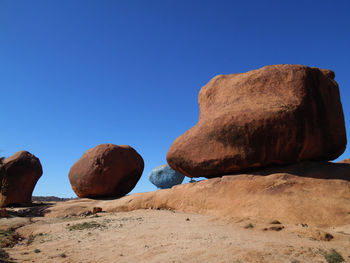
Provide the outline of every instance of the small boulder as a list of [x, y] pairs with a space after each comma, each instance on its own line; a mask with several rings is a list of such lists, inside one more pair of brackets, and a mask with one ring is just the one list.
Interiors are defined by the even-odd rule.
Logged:
[[4, 208], [0, 208], [0, 218], [4, 217], [8, 217], [8, 211]]
[[8, 158], [2, 160], [2, 164], [0, 164], [0, 207], [3, 207], [13, 205], [31, 205], [32, 193], [37, 182], [43, 173], [41, 164], [39, 159], [32, 154], [26, 151], [21, 151], [16, 153], [12, 156]]
[[92, 212], [92, 214], [94, 214], [102, 212], [102, 208], [100, 207], [93, 207]]
[[142, 157], [131, 147], [127, 145], [100, 144], [84, 153], [80, 159], [71, 167], [69, 174], [69, 178], [72, 188], [78, 197], [100, 198], [101, 197], [120, 197], [125, 195], [131, 191], [134, 188], [141, 176], [144, 168], [144, 162]]
[[346, 135], [344, 119], [338, 85], [334, 79], [334, 72], [326, 70], [299, 65], [274, 65], [240, 74], [221, 75], [214, 77], [199, 93], [200, 116], [197, 124], [174, 141], [167, 154], [168, 164], [174, 169], [189, 177], [204, 177], [211, 178], [254, 168], [275, 165], [291, 164], [306, 160], [317, 161], [327, 161], [335, 159], [344, 152], [346, 145]]
[[174, 170], [168, 165], [166, 164], [167, 165], [163, 165], [159, 166], [152, 170], [149, 176], [149, 180], [157, 187], [163, 189], [170, 188], [176, 185], [181, 184], [184, 178], [184, 175]]

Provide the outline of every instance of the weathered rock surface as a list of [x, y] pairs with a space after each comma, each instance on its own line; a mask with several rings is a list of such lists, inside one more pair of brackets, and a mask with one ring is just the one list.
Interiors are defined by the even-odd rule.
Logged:
[[184, 178], [184, 175], [174, 170], [168, 165], [161, 165], [152, 170], [149, 176], [149, 180], [157, 187], [163, 189], [170, 188], [176, 185], [181, 184]]
[[26, 151], [21, 151], [16, 153], [12, 156], [8, 158], [4, 159], [0, 165], [0, 207], [3, 207], [11, 205], [28, 205], [31, 203], [32, 193], [37, 182], [43, 173], [41, 164], [39, 159], [32, 154]]
[[93, 198], [104, 197], [118, 197], [126, 195], [128, 193], [134, 188], [141, 176], [144, 168], [144, 162], [141, 156], [131, 147], [127, 145], [123, 145], [119, 146], [111, 144], [101, 144], [85, 152], [81, 158], [73, 165], [69, 173], [69, 179], [73, 189], [78, 197], [89, 197]]
[[8, 217], [8, 211], [4, 208], [0, 208], [0, 218], [4, 217]]
[[343, 160], [342, 160], [337, 163], [345, 163], [350, 164], [350, 158], [348, 158]]
[[274, 65], [240, 74], [220, 75], [213, 78], [199, 93], [200, 116], [197, 124], [174, 141], [167, 155], [168, 164], [174, 169], [189, 177], [205, 177], [209, 178], [257, 167], [295, 163], [303, 160], [326, 161], [336, 159], [346, 148], [346, 133], [338, 86], [334, 79], [334, 72], [300, 65]]
[[266, 219], [267, 221], [276, 220], [284, 223], [297, 224], [306, 224], [310, 226], [328, 227], [335, 226], [350, 225], [350, 164], [340, 164], [324, 162], [305, 162], [298, 164], [276, 168], [262, 169], [251, 174], [238, 174], [175, 186], [170, 189], [159, 190], [152, 192], [133, 194], [117, 200], [100, 201], [83, 199], [57, 203], [56, 207], [51, 207], [47, 216], [51, 217], [64, 216], [73, 213], [78, 214], [83, 211], [89, 211], [95, 206], [101, 207], [105, 212], [128, 211], [139, 209], [166, 209], [216, 216], [229, 219], [236, 218]]

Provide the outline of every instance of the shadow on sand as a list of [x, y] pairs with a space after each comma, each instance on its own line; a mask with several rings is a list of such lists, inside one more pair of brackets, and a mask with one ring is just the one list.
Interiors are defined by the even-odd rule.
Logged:
[[22, 206], [16, 205], [7, 207], [8, 217], [8, 218], [19, 217], [42, 217], [48, 212], [48, 208], [49, 208], [55, 204], [54, 202], [41, 202], [37, 203], [32, 203], [31, 205], [27, 206]]

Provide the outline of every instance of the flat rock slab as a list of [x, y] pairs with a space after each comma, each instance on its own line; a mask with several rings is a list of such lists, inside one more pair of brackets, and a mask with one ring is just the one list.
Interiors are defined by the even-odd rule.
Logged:
[[[90, 210], [95, 206], [101, 207], [105, 211], [113, 212], [128, 211], [139, 209], [168, 209], [177, 211], [190, 212], [227, 218], [246, 217], [278, 221], [293, 224], [304, 224], [323, 227], [350, 225], [350, 164], [308, 162], [282, 168], [273, 171], [263, 170], [248, 174], [241, 174], [226, 176], [176, 186], [172, 188], [144, 193], [138, 193], [114, 200], [98, 200], [82, 199], [59, 203], [50, 208], [46, 216], [53, 217], [82, 213]], [[325, 168], [328, 175], [321, 174]], [[335, 179], [326, 179], [331, 175]]]

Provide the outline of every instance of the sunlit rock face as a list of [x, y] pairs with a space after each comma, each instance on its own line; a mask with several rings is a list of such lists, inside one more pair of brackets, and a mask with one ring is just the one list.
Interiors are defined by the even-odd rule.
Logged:
[[10, 206], [15, 205], [20, 205], [22, 206], [31, 204], [32, 194], [33, 191], [37, 182], [42, 175], [43, 172], [41, 164], [39, 159], [32, 154], [26, 151], [21, 151], [16, 153], [12, 156], [1, 161], [0, 168], [0, 207]]
[[176, 185], [181, 184], [184, 178], [184, 175], [174, 170], [168, 165], [162, 165], [152, 170], [149, 176], [149, 180], [157, 187], [163, 189], [170, 188]]
[[107, 197], [120, 197], [125, 195], [131, 191], [136, 185], [142, 174], [144, 167], [144, 162], [142, 157], [131, 147], [127, 145], [100, 144], [84, 153], [82, 157], [71, 167], [69, 174], [69, 178], [72, 188], [78, 197], [88, 197], [92, 198]]
[[346, 145], [346, 133], [343, 113], [338, 86], [334, 79], [335, 75], [333, 71], [298, 65], [272, 65], [245, 73], [216, 76], [205, 86], [200, 90], [199, 97], [200, 116], [197, 124], [174, 141], [167, 154], [167, 161], [172, 168], [189, 177], [215, 177], [259, 167], [297, 163], [304, 160], [321, 161], [333, 160], [344, 152]]

